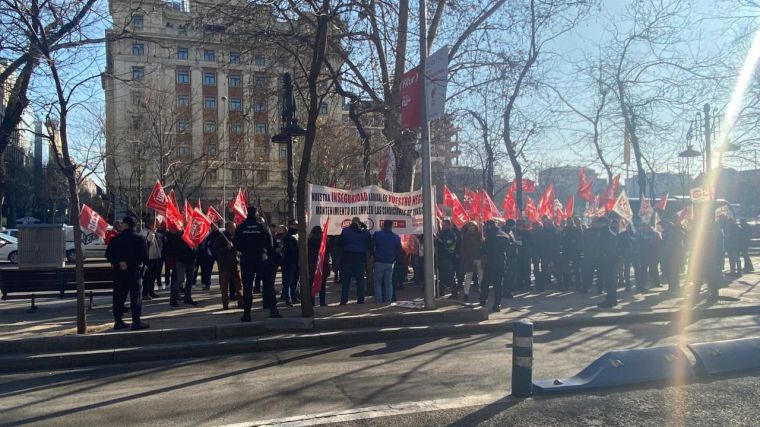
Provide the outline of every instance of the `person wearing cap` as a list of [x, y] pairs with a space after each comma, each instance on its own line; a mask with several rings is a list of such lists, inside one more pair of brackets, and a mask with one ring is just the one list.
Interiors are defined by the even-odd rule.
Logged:
[[251, 312], [253, 296], [253, 285], [257, 276], [262, 277], [263, 304], [270, 309], [270, 317], [275, 318], [281, 317], [277, 308], [274, 286], [274, 270], [269, 256], [273, 250], [273, 240], [270, 228], [257, 217], [257, 209], [253, 206], [249, 206], [246, 220], [238, 226], [235, 232], [233, 243], [236, 250], [241, 253], [241, 268], [243, 288], [243, 305], [244, 313], [241, 319], [242, 322], [251, 322]]
[[352, 278], [355, 278], [357, 291], [357, 304], [363, 304], [365, 296], [365, 278], [367, 266], [366, 262], [368, 250], [370, 249], [370, 236], [365, 225], [363, 225], [358, 217], [353, 217], [350, 225], [342, 230], [339, 243], [343, 247], [341, 272], [342, 276], [342, 284], [340, 305], [346, 305], [349, 298], [350, 287]]
[[135, 219], [127, 216], [122, 223], [122, 230], [110, 242], [106, 251], [106, 257], [113, 269], [114, 279], [113, 300], [114, 330], [129, 328], [128, 324], [123, 321], [124, 304], [129, 293], [132, 321], [131, 330], [147, 329], [149, 325], [141, 321], [142, 293], [142, 287], [141, 282], [144, 264], [148, 262], [148, 249], [145, 239], [140, 235], [134, 232], [135, 225]]

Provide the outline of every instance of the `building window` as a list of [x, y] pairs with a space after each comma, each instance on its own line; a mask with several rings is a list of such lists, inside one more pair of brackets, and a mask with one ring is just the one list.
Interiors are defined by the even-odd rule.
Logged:
[[189, 121], [184, 119], [180, 119], [179, 121], [178, 119], [176, 126], [178, 134], [179, 133], [185, 133], [189, 131], [190, 125]]
[[217, 156], [218, 152], [217, 146], [214, 144], [211, 144], [207, 145], [207, 152], [208, 156]]
[[188, 48], [182, 47], [178, 47], [177, 50], [177, 59], [184, 60], [188, 60], [189, 56], [189, 52]]
[[142, 102], [142, 98], [139, 92], [132, 92], [131, 95], [132, 106], [135, 107], [140, 107], [140, 106]]
[[216, 74], [214, 73], [204, 73], [204, 77], [203, 84], [206, 86], [216, 86]]
[[134, 66], [132, 68], [132, 80], [138, 81], [143, 79], [144, 77], [144, 67], [140, 67]]
[[189, 84], [190, 82], [190, 75], [189, 71], [185, 70], [179, 70], [181, 71], [177, 71], [177, 84]]
[[254, 56], [254, 62], [256, 66], [260, 66], [262, 67], [266, 65], [266, 59], [264, 55], [258, 54]]
[[140, 117], [135, 117], [137, 116], [133, 117], [132, 118], [132, 129], [135, 130], [139, 130], [141, 127], [141, 121]]
[[230, 110], [233, 111], [241, 111], [242, 109], [242, 99], [240, 98], [230, 98]]
[[267, 132], [267, 123], [256, 123], [255, 128], [255, 133], [260, 135], [268, 133]]
[[143, 56], [145, 53], [145, 48], [143, 43], [133, 43], [132, 48], [132, 55], [137, 56]]
[[256, 113], [264, 113], [266, 110], [266, 103], [263, 101], [255, 101], [255, 107], [254, 109]]
[[213, 50], [204, 50], [204, 56], [203, 54], [204, 61], [211, 62], [215, 61], [215, 51]]
[[218, 179], [218, 170], [216, 169], [209, 169], [207, 172], [206, 176], [206, 180], [210, 183], [216, 183]]
[[288, 179], [288, 172], [286, 171], [282, 171], [281, 174], [281, 182], [286, 183], [287, 183]]
[[230, 52], [229, 57], [229, 63], [232, 64], [239, 64], [240, 62], [240, 53], [238, 52]]
[[132, 20], [132, 25], [133, 29], [143, 30], [144, 26], [144, 17], [145, 16], [136, 14], [137, 15], [133, 15]]
[[229, 78], [229, 86], [232, 87], [240, 87], [242, 84], [242, 79], [240, 75], [230, 75]]
[[324, 102], [323, 102], [321, 103], [320, 104], [320, 114], [327, 114], [328, 112], [328, 103]]
[[185, 157], [189, 155], [189, 146], [185, 144], [182, 144], [177, 146], [177, 155], [181, 157]]
[[217, 108], [216, 99], [216, 97], [204, 97], [204, 109], [209, 110], [213, 110]]
[[216, 122], [212, 120], [206, 120], [204, 124], [204, 132], [208, 134], [208, 133], [212, 133], [216, 132]]
[[287, 147], [285, 146], [280, 146], [279, 149], [279, 158], [282, 159], [287, 159]]
[[238, 122], [236, 122], [231, 124], [231, 128], [230, 130], [232, 134], [238, 135], [242, 134], [242, 124]]
[[232, 169], [231, 172], [231, 177], [233, 182], [242, 182], [243, 178], [243, 173], [242, 169]]
[[234, 146], [230, 146], [229, 149], [229, 159], [233, 161], [239, 161], [239, 157], [240, 147], [236, 145]]
[[268, 173], [269, 172], [261, 170], [263, 171], [257, 171], [256, 174], [256, 180], [258, 184], [266, 184], [268, 179]]
[[255, 80], [255, 87], [258, 88], [265, 88], [266, 86], [266, 78], [262, 77], [256, 77]]
[[177, 98], [177, 107], [180, 108], [185, 108], [190, 106], [190, 97], [186, 95], [179, 95]]

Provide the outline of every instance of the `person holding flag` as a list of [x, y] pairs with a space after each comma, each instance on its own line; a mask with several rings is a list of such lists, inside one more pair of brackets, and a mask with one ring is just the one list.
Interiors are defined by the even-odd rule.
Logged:
[[224, 230], [216, 233], [212, 251], [217, 261], [219, 272], [219, 280], [223, 310], [227, 310], [229, 304], [231, 289], [236, 298], [238, 308], [243, 308], [243, 301], [241, 281], [236, 250], [232, 242], [233, 241], [236, 229], [234, 222], [226, 221]]
[[161, 277], [161, 273], [163, 261], [163, 251], [164, 241], [163, 234], [159, 234], [156, 230], [156, 218], [148, 217], [146, 223], [146, 227], [141, 233], [147, 244], [148, 248], [148, 259], [147, 266], [143, 280], [143, 300], [149, 300], [160, 297], [155, 291], [155, 285], [157, 281], [160, 287]]
[[330, 271], [330, 261], [328, 255], [330, 252], [326, 247], [329, 243], [327, 236], [321, 226], [316, 226], [312, 228], [307, 240], [308, 252], [309, 280], [313, 285], [317, 274], [317, 265], [320, 258], [321, 251], [322, 264], [321, 277], [319, 277], [319, 305], [323, 307], [327, 306], [326, 299], [326, 287], [327, 281]]

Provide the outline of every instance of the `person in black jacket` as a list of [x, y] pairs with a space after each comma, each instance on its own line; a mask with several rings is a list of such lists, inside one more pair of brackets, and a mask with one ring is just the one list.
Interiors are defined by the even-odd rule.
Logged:
[[170, 253], [176, 260], [176, 274], [171, 283], [170, 304], [173, 307], [179, 307], [180, 288], [184, 290], [184, 294], [183, 303], [195, 306], [198, 304], [192, 299], [192, 289], [195, 277], [194, 272], [194, 268], [196, 257], [196, 251], [185, 242], [182, 236], [181, 232], [168, 232], [167, 237], [167, 243]]
[[275, 294], [273, 269], [270, 259], [270, 254], [273, 250], [273, 238], [270, 230], [256, 215], [257, 209], [251, 205], [248, 209], [248, 215], [246, 219], [236, 230], [233, 242], [234, 247], [241, 253], [241, 270], [244, 294], [243, 299], [243, 305], [244, 313], [241, 319], [242, 322], [250, 322], [253, 294], [253, 286], [256, 276], [262, 275], [263, 299], [264, 306], [270, 309], [270, 317], [277, 318], [281, 317], [277, 309], [277, 304]]
[[[606, 289], [606, 296], [603, 302], [597, 305], [601, 308], [610, 308], [617, 305], [617, 282], [615, 274], [617, 264], [619, 260], [619, 254], [617, 236], [610, 231], [610, 220], [606, 217], [595, 218], [593, 231], [597, 234], [598, 256], [596, 263], [597, 278], [600, 289]], [[611, 228], [615, 230], [620, 229], [617, 222]], [[616, 219], [613, 221], [620, 221]]]
[[488, 220], [485, 225], [486, 235], [484, 243], [482, 247], [483, 257], [485, 262], [483, 279], [481, 283], [480, 296], [480, 306], [485, 307], [488, 297], [490, 285], [494, 287], [494, 304], [492, 308], [492, 312], [498, 312], [501, 308], [502, 286], [502, 280], [507, 258], [507, 253], [512, 243], [511, 237], [504, 233], [496, 224], [493, 220]]
[[298, 297], [299, 271], [298, 221], [292, 220], [288, 224], [287, 234], [283, 238], [282, 270], [283, 274], [283, 285], [281, 298], [284, 300], [286, 305], [290, 306], [301, 301]]
[[752, 231], [745, 218], [741, 218], [739, 226], [740, 244], [740, 254], [743, 259], [743, 266], [742, 273], [749, 273], [754, 272], [754, 268], [748, 252], [751, 239], [752, 235]]
[[132, 319], [132, 330], [146, 329], [150, 326], [140, 320], [141, 314], [142, 298], [141, 281], [144, 265], [148, 260], [147, 244], [144, 238], [134, 232], [135, 219], [131, 217], [126, 217], [123, 222], [123, 230], [110, 241], [106, 251], [106, 257], [112, 265], [114, 277], [113, 302], [114, 329], [124, 329], [130, 326], [123, 321], [124, 304], [128, 293], [129, 294]]

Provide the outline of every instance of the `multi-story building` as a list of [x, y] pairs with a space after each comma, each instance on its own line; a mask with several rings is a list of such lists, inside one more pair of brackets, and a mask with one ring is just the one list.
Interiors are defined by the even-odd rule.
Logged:
[[[228, 25], [215, 23], [211, 11], [220, 2], [170, 3], [160, 0], [110, 0], [109, 7], [114, 24], [106, 33], [107, 68], [102, 81], [106, 99], [106, 135], [107, 145], [106, 182], [117, 216], [130, 212], [140, 215], [152, 185], [159, 179], [168, 190], [173, 189], [179, 198], [201, 199], [204, 205], [229, 201], [240, 187], [248, 189], [252, 200], [275, 220], [281, 219], [286, 213], [287, 151], [285, 146], [271, 143], [271, 137], [279, 131], [281, 82], [283, 73], [294, 70], [292, 54], [263, 40], [254, 44], [251, 38], [241, 38], [238, 31], [228, 31]], [[262, 6], [251, 21], [259, 22], [262, 27], [278, 25], [268, 8]], [[340, 122], [340, 105], [332, 110]]]

